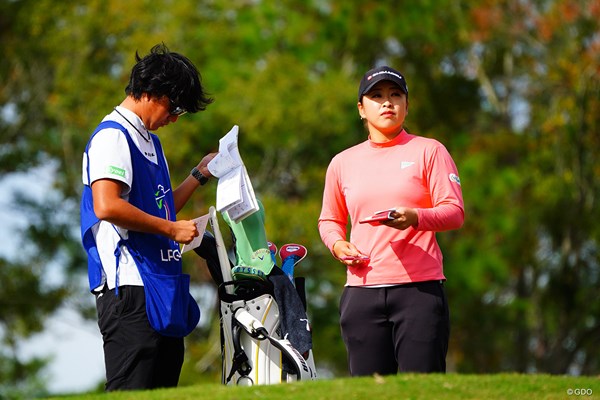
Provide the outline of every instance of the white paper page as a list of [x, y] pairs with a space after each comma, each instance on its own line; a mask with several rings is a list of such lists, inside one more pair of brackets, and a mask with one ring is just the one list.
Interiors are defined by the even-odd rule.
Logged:
[[248, 216], [259, 210], [258, 203], [249, 177], [246, 168], [242, 167], [243, 172], [241, 174], [241, 186], [240, 186], [242, 201], [238, 204], [227, 209], [227, 212], [230, 218], [236, 223]]
[[217, 184], [216, 203], [216, 209], [220, 212], [241, 202], [243, 198], [241, 191], [242, 181], [242, 167], [238, 167], [219, 179]]
[[209, 214], [196, 218], [193, 220], [199, 233], [199, 236], [195, 238], [190, 243], [186, 245], [184, 244], [181, 250], [182, 254], [190, 250], [197, 248], [201, 244], [208, 220], [209, 220]]
[[238, 139], [239, 127], [235, 124], [232, 129], [223, 137], [219, 141], [219, 153], [211, 160], [207, 166], [212, 175], [218, 178], [216, 201], [216, 209], [220, 212], [227, 212], [230, 217], [233, 221], [238, 222], [247, 216], [258, 211], [258, 204], [246, 169], [239, 153], [238, 144]]
[[220, 178], [227, 174], [233, 169], [243, 164], [238, 149], [238, 126], [234, 124], [234, 127], [223, 137], [219, 141], [219, 153], [208, 163], [207, 168], [213, 176]]

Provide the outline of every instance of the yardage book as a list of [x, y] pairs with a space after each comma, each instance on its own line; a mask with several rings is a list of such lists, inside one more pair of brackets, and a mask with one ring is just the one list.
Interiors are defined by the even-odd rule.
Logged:
[[232, 129], [219, 141], [219, 153], [209, 162], [207, 166], [212, 175], [218, 178], [216, 202], [216, 210], [220, 212], [227, 212], [230, 219], [237, 223], [260, 209], [248, 174], [239, 152], [238, 145], [238, 137], [239, 127], [235, 124]]

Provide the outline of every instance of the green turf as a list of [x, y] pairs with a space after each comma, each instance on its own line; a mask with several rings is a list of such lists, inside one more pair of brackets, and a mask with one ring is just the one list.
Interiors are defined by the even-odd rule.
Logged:
[[504, 399], [516, 400], [521, 399], [531, 400], [538, 399], [587, 399], [600, 398], [600, 377], [557, 376], [534, 374], [502, 374], [490, 375], [436, 374], [423, 375], [415, 374], [401, 374], [395, 376], [333, 379], [298, 382], [287, 384], [247, 387], [226, 387], [219, 384], [208, 384], [150, 391], [139, 391], [87, 394], [57, 397], [52, 398], [75, 399], [98, 399], [107, 400], [142, 399], [157, 400], [161, 399], [192, 400], [254, 400], [275, 399], [298, 400], [352, 400], [449, 399], [479, 399], [483, 400]]

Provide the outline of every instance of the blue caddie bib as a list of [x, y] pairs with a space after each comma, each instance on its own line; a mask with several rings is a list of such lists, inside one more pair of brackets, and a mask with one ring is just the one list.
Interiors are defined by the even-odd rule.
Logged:
[[[150, 324], [159, 333], [166, 336], [183, 337], [190, 333], [196, 326], [200, 317], [199, 307], [189, 292], [190, 276], [182, 273], [181, 255], [178, 243], [160, 235], [130, 231], [127, 239], [121, 238], [115, 250], [115, 260], [117, 271], [122, 246], [126, 246], [133, 257], [143, 280], [146, 297], [146, 310]], [[129, 196], [129, 202], [146, 213], [175, 222], [175, 212], [173, 195], [167, 166], [159, 139], [156, 135], [150, 134], [157, 153], [158, 164], [153, 163], [142, 154], [123, 126], [113, 121], [103, 121], [91, 135], [85, 150], [88, 155], [87, 175], [89, 183], [89, 146], [92, 139], [100, 130], [108, 128], [118, 129], [123, 132], [129, 144], [134, 178]], [[84, 185], [81, 203], [81, 228], [82, 242], [88, 256], [88, 277], [91, 291], [102, 283], [102, 266], [91, 227], [100, 221], [94, 214], [92, 192], [90, 185]], [[116, 293], [118, 293], [118, 282], [116, 282]]]

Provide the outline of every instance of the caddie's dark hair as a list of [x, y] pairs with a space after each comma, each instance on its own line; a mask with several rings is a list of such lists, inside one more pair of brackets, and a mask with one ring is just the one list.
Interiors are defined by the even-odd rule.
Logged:
[[136, 50], [136, 63], [132, 69], [129, 82], [125, 90], [125, 94], [133, 96], [137, 101], [145, 94], [155, 98], [166, 96], [176, 105], [191, 113], [205, 110], [208, 104], [213, 103], [213, 99], [209, 97], [202, 86], [200, 74], [192, 62], [183, 55], [170, 51], [165, 44], [161, 43], [153, 47], [148, 55], [141, 58]]

